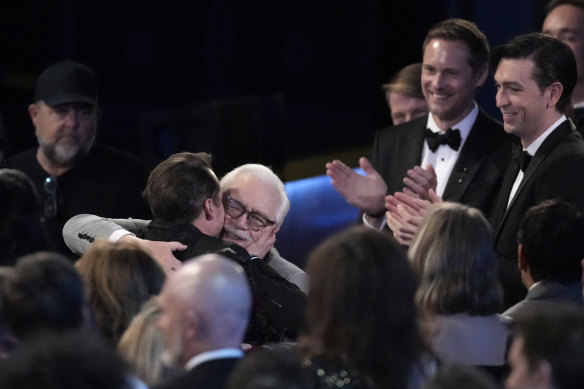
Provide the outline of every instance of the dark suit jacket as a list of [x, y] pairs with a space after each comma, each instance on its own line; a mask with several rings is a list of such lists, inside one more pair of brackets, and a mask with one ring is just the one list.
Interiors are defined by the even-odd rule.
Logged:
[[161, 385], [155, 386], [154, 389], [223, 389], [229, 375], [239, 360], [239, 358], [223, 358], [209, 361], [196, 366], [189, 371]]
[[245, 249], [239, 245], [206, 235], [191, 224], [181, 224], [159, 223], [152, 220], [144, 231], [136, 231], [138, 236], [145, 239], [159, 241], [178, 241], [188, 246], [186, 251], [174, 253], [180, 261], [208, 253], [218, 253], [235, 260], [244, 268], [253, 293], [253, 311], [252, 316], [245, 340], [249, 343], [257, 343], [276, 342], [286, 338], [295, 338], [302, 325], [306, 295], [295, 285], [287, 281], [279, 275], [264, 261], [260, 259], [252, 259]]
[[[444, 200], [459, 202], [481, 209], [485, 215], [489, 216], [494, 206], [502, 178], [511, 156], [511, 137], [505, 133], [500, 123], [496, 121], [480, 109], [478, 116], [462, 149], [450, 176], [443, 194]], [[384, 179], [388, 187], [388, 194], [392, 194], [404, 187], [403, 181], [408, 169], [420, 164], [424, 142], [424, 135], [428, 117], [424, 116], [415, 120], [377, 132], [375, 136], [372, 157], [372, 164]]]
[[544, 280], [532, 287], [527, 293], [525, 299], [516, 304], [503, 313], [502, 315], [515, 319], [525, 312], [533, 310], [543, 311], [549, 307], [557, 306], [559, 304], [572, 304], [580, 306], [584, 305], [582, 290], [582, 285], [580, 281], [565, 283], [561, 283]]
[[521, 220], [529, 208], [546, 200], [555, 198], [571, 202], [579, 208], [584, 210], [584, 142], [579, 134], [573, 128], [572, 122], [568, 120], [555, 129], [542, 144], [532, 159], [519, 186], [514, 198], [507, 209], [507, 204], [512, 187], [519, 170], [518, 164], [514, 161], [510, 163], [504, 178], [499, 198], [493, 215], [494, 239], [498, 262], [499, 277], [503, 287], [505, 309], [525, 298], [526, 291], [520, 279], [520, 273], [517, 267], [517, 235]]

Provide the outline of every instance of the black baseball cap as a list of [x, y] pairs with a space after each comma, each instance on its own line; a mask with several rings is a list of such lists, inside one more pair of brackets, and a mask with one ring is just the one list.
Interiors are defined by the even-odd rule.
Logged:
[[49, 106], [55, 106], [68, 103], [81, 102], [97, 105], [98, 92], [96, 75], [88, 66], [71, 60], [58, 62], [45, 69], [38, 78], [35, 90], [34, 102], [41, 100]]

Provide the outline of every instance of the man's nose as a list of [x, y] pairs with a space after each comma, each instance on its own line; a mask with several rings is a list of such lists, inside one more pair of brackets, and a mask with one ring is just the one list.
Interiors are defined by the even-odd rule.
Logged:
[[72, 109], [69, 109], [65, 117], [65, 120], [69, 128], [77, 128], [79, 125], [79, 114], [76, 110]]

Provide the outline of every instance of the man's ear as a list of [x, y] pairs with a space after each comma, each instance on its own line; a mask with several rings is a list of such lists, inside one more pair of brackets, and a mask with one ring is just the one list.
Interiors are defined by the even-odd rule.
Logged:
[[487, 78], [489, 72], [488, 71], [488, 65], [486, 64], [479, 69], [475, 72], [474, 76], [476, 81], [475, 82], [475, 88], [478, 88], [482, 86], [485, 82]]
[[39, 111], [40, 108], [35, 104], [33, 103], [28, 106], [28, 112], [32, 122], [36, 127], [36, 119], [38, 115]]
[[553, 83], [547, 87], [547, 89], [546, 93], [548, 93], [548, 106], [552, 107], [556, 107], [556, 105], [561, 97], [563, 92], [563, 85], [559, 82], [555, 82]]
[[216, 211], [216, 207], [211, 198], [207, 198], [204, 203], [203, 207], [203, 211], [205, 218], [205, 220], [213, 220], [216, 216], [217, 218]]
[[520, 271], [526, 271], [528, 268], [528, 261], [526, 255], [525, 255], [523, 247], [521, 243], [519, 243], [518, 246], [518, 267]]
[[536, 366], [531, 373], [532, 381], [531, 381], [535, 388], [550, 388], [554, 387], [553, 383], [552, 370], [551, 364], [546, 360], [539, 360]]

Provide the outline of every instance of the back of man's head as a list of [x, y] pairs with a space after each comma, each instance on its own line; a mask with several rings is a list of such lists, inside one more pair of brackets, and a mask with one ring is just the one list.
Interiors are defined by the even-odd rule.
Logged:
[[526, 258], [531, 277], [534, 281], [549, 280], [565, 283], [579, 280], [581, 275], [581, 261], [584, 256], [584, 216], [571, 204], [554, 200], [548, 200], [530, 208], [522, 220], [518, 234], [518, 241], [522, 247], [522, 251]]
[[50, 252], [41, 252], [20, 258], [15, 267], [13, 276], [9, 279], [4, 288], [4, 307], [7, 320], [16, 336], [23, 340], [47, 332], [62, 332], [81, 327], [83, 323], [85, 305], [82, 280], [72, 264], [67, 258], [59, 254]]
[[[527, 313], [517, 318], [515, 342], [519, 340], [522, 346], [520, 352], [527, 361], [528, 372], [523, 372], [523, 375], [539, 373], [547, 376], [549, 384], [540, 386], [557, 389], [580, 389], [584, 380], [584, 311], [580, 308], [562, 305], [550, 307], [546, 311], [536, 310]], [[513, 378], [513, 370], [507, 382]], [[515, 343], [510, 353], [514, 353], [513, 348], [517, 348]]]
[[281, 225], [290, 207], [290, 203], [283, 183], [279, 177], [267, 166], [259, 164], [246, 164], [238, 167], [229, 172], [220, 180], [221, 190], [227, 192], [234, 188], [240, 188], [242, 181], [250, 177], [265, 184], [267, 186], [272, 188], [275, 193], [276, 191], [279, 200], [279, 204], [276, 222], [277, 224]]
[[489, 46], [487, 38], [481, 30], [477, 27], [475, 23], [467, 20], [455, 18], [451, 18], [440, 22], [434, 25], [429, 31], [426, 36], [422, 48], [423, 52], [432, 39], [439, 39], [447, 41], [460, 41], [469, 49], [469, 64], [475, 74], [487, 66], [489, 58]]
[[24, 345], [0, 366], [0, 387], [4, 389], [36, 389], [40, 388], [79, 389], [122, 389], [131, 388], [124, 361], [115, 352], [112, 348], [103, 343], [96, 333], [89, 333], [74, 331], [66, 334], [49, 334]]
[[[185, 263], [180, 270], [167, 279], [161, 293], [160, 304], [163, 314], [160, 327], [163, 334], [167, 332], [165, 339], [169, 339], [168, 332], [174, 332], [181, 328], [183, 345], [182, 355], [173, 356], [178, 364], [183, 364], [194, 356], [203, 352], [223, 348], [238, 348], [242, 342], [250, 316], [251, 304], [251, 291], [243, 268], [235, 262], [217, 254], [207, 254], [195, 258]], [[182, 323], [171, 323], [177, 319]], [[166, 322], [165, 316], [172, 319]], [[167, 349], [173, 345], [165, 344]], [[179, 311], [177, 315], [172, 314]]]
[[201, 213], [205, 200], [211, 198], [215, 204], [220, 204], [219, 194], [220, 190], [218, 181], [211, 168], [211, 156], [206, 153], [198, 153], [182, 152], [173, 155], [155, 167], [150, 174], [144, 194], [148, 202], [155, 221], [180, 224], [185, 223], [192, 223]]
[[491, 71], [495, 73], [499, 64], [503, 59], [512, 60], [520, 60], [527, 59], [533, 62], [532, 78], [542, 92], [553, 83], [558, 82], [563, 86], [561, 96], [556, 104], [556, 110], [564, 114], [569, 108], [573, 91], [576, 84], [577, 76], [576, 60], [572, 49], [560, 41], [548, 35], [541, 33], [530, 33], [515, 37], [508, 42], [493, 49], [490, 61]]

